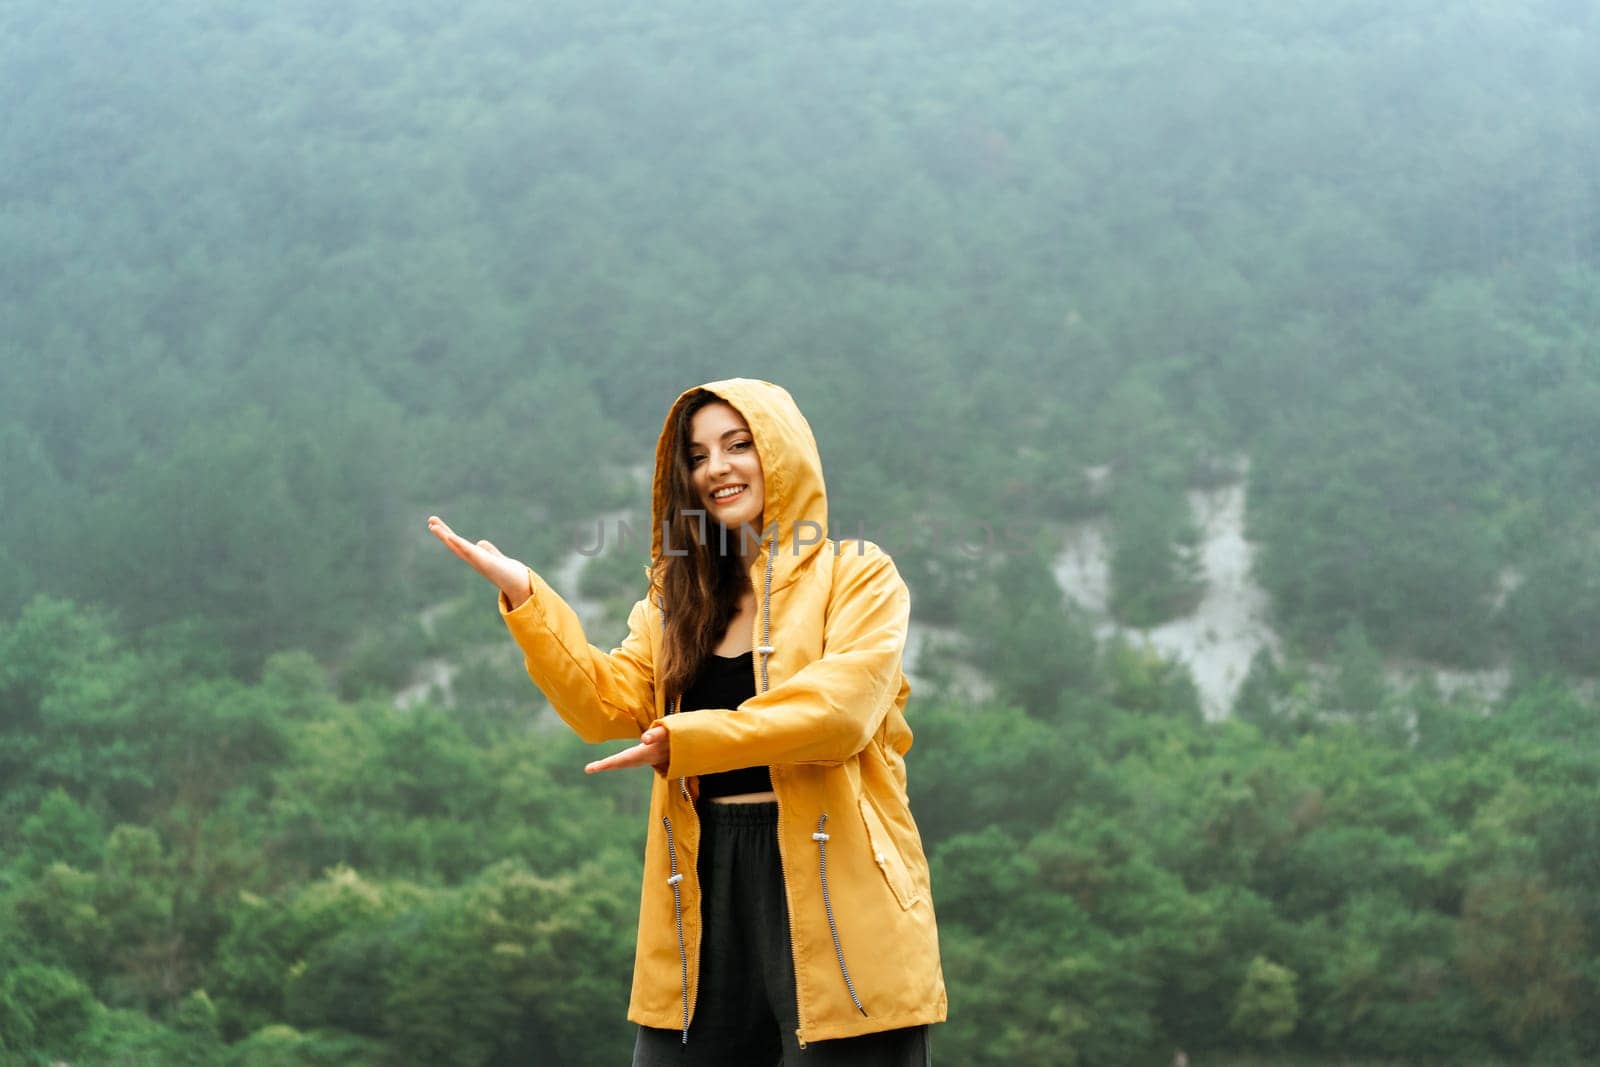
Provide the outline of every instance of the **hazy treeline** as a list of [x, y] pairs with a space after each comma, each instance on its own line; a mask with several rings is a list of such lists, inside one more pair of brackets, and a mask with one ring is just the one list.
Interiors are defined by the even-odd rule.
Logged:
[[[1205, 725], [1183, 669], [1095, 637], [1050, 578], [1051, 545], [975, 558], [935, 535], [896, 548], [920, 624], [949, 624], [997, 692], [983, 705], [937, 683], [913, 695], [912, 801], [931, 855], [953, 1014], [935, 1038], [947, 1063], [1104, 1064], [1190, 1053], [1564, 1061], [1600, 1055], [1600, 1033], [1580, 1009], [1600, 996], [1600, 783], [1591, 677], [1600, 618], [1600, 165], [1600, 13], [1574, 2], [1188, 4], [1184, 2], [869, 5], [292, 2], [245, 11], [181, 0], [154, 8], [24, 3], [0, 19], [0, 719], [0, 1053], [26, 1062], [445, 1063], [616, 1063], [621, 1055], [646, 794], [639, 778], [580, 775], [588, 750], [540, 718], [484, 585], [425, 535], [430, 511], [542, 568], [558, 560], [571, 522], [644, 501], [626, 470], [647, 460], [667, 404], [688, 384], [740, 373], [787, 385], [816, 428], [838, 522], [1109, 519], [1114, 614], [1145, 627], [1188, 609], [1199, 582], [1184, 492], [1248, 474], [1249, 527], [1286, 655], [1258, 658], [1229, 723]], [[1384, 657], [1512, 667], [1512, 685], [1492, 707], [1385, 683]], [[452, 700], [396, 708], [393, 696], [431, 656], [459, 664]], [[622, 552], [595, 563], [585, 585], [612, 604], [638, 595], [639, 559]]]
[[[616, 466], [644, 462], [669, 400], [688, 384], [741, 372], [786, 383], [815, 422], [841, 520], [901, 513], [1054, 517], [1110, 509], [1133, 542], [1141, 516], [1174, 533], [1183, 517], [1160, 502], [1250, 456], [1251, 529], [1282, 628], [1316, 649], [1353, 621], [1383, 648], [1471, 665], [1510, 655], [1585, 670], [1600, 611], [1593, 486], [1600, 477], [1600, 324], [1596, 12], [1574, 3], [1182, 5], [1166, 0], [1119, 4], [909, 5], [831, 10], [776, 5], [310, 4], [243, 10], [181, 2], [147, 10], [108, 5], [13, 6], [0, 37], [9, 121], [0, 132], [0, 360], [2, 608], [43, 590], [119, 607], [131, 628], [201, 617], [251, 666], [275, 648], [333, 649], [391, 610], [434, 603], [456, 575], [438, 555], [415, 556], [431, 509], [520, 549], [558, 518], [610, 504]], [[1183, 604], [1181, 574], [1135, 550], [1120, 555], [1118, 608], [1140, 625]], [[1119, 471], [1125, 501], [1096, 498], [1079, 472], [1101, 462]]]

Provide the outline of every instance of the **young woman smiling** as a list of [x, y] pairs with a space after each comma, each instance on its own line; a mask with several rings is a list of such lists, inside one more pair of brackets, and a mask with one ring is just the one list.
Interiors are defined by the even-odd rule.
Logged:
[[633, 1065], [930, 1065], [929, 1024], [945, 1020], [947, 1007], [927, 863], [907, 800], [905, 760], [912, 736], [903, 713], [910, 688], [901, 664], [909, 617], [909, 593], [889, 556], [872, 542], [828, 540], [826, 495], [815, 437], [788, 392], [764, 380], [730, 379], [687, 390], [672, 404], [656, 446], [649, 589], [631, 610], [624, 643], [607, 653], [589, 644], [574, 612], [536, 573], [484, 541], [467, 542], [434, 516], [428, 526], [449, 548], [500, 588], [499, 609], [524, 656], [529, 676], [578, 735], [591, 742], [628, 738], [638, 743], [588, 765], [589, 772], [647, 765], [654, 772], [629, 1020], [639, 1023]]

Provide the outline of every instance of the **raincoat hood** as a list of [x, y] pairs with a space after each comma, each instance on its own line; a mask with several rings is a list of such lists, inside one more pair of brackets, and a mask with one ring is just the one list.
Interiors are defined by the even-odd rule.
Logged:
[[669, 411], [658, 439], [652, 493], [652, 565], [663, 557], [663, 533], [668, 521], [670, 475], [680, 445], [674, 432], [681, 412], [698, 390], [710, 391], [736, 409], [749, 425], [762, 468], [764, 491], [762, 563], [767, 552], [775, 550], [771, 588], [780, 589], [794, 579], [809, 557], [822, 549], [828, 526], [828, 508], [820, 455], [812, 430], [787, 389], [761, 379], [733, 378], [711, 382], [681, 393]]

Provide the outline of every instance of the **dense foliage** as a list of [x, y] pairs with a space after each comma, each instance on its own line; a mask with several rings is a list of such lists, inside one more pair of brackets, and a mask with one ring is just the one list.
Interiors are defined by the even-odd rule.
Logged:
[[[977, 1065], [1161, 1063], [1162, 1050], [1361, 1055], [1413, 1062], [1563, 1061], [1600, 1051], [1600, 1024], [1586, 1008], [1600, 995], [1600, 706], [1556, 682], [1526, 680], [1494, 708], [1376, 685], [1372, 707], [1335, 715], [1352, 680], [1277, 664], [1250, 688], [1257, 707], [1223, 724], [1203, 723], [1184, 672], [1131, 648], [1093, 649], [1075, 664], [1069, 701], [970, 703], [938, 690], [918, 697], [911, 797], [932, 863], [952, 1017], [935, 1035], [942, 1061]], [[98, 614], [40, 598], [0, 634], [4, 810], [0, 825], [0, 1050], [18, 1061], [280, 1064], [517, 1063], [614, 1064], [629, 1053], [628, 998], [647, 784], [639, 775], [583, 776], [587, 748], [534, 707], [520, 664], [500, 658], [479, 691], [524, 698], [517, 718], [484, 703], [342, 701], [305, 654], [279, 653], [249, 685], [160, 652], [135, 653], [112, 636]], [[1048, 692], [1023, 674], [1015, 691], [1026, 701]], [[1063, 637], [1083, 624], [1061, 611]]]

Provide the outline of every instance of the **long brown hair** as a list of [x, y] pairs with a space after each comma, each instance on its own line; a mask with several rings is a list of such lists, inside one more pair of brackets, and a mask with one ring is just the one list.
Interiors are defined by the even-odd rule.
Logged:
[[673, 431], [675, 443], [667, 482], [667, 543], [677, 555], [664, 552], [659, 560], [665, 617], [662, 660], [657, 679], [669, 704], [688, 687], [723, 636], [738, 607], [740, 596], [750, 585], [740, 551], [738, 532], [730, 530], [725, 542], [719, 535], [719, 524], [703, 515], [703, 506], [693, 487], [689, 460], [692, 416], [708, 404], [726, 401], [708, 390], [695, 390], [681, 407]]

